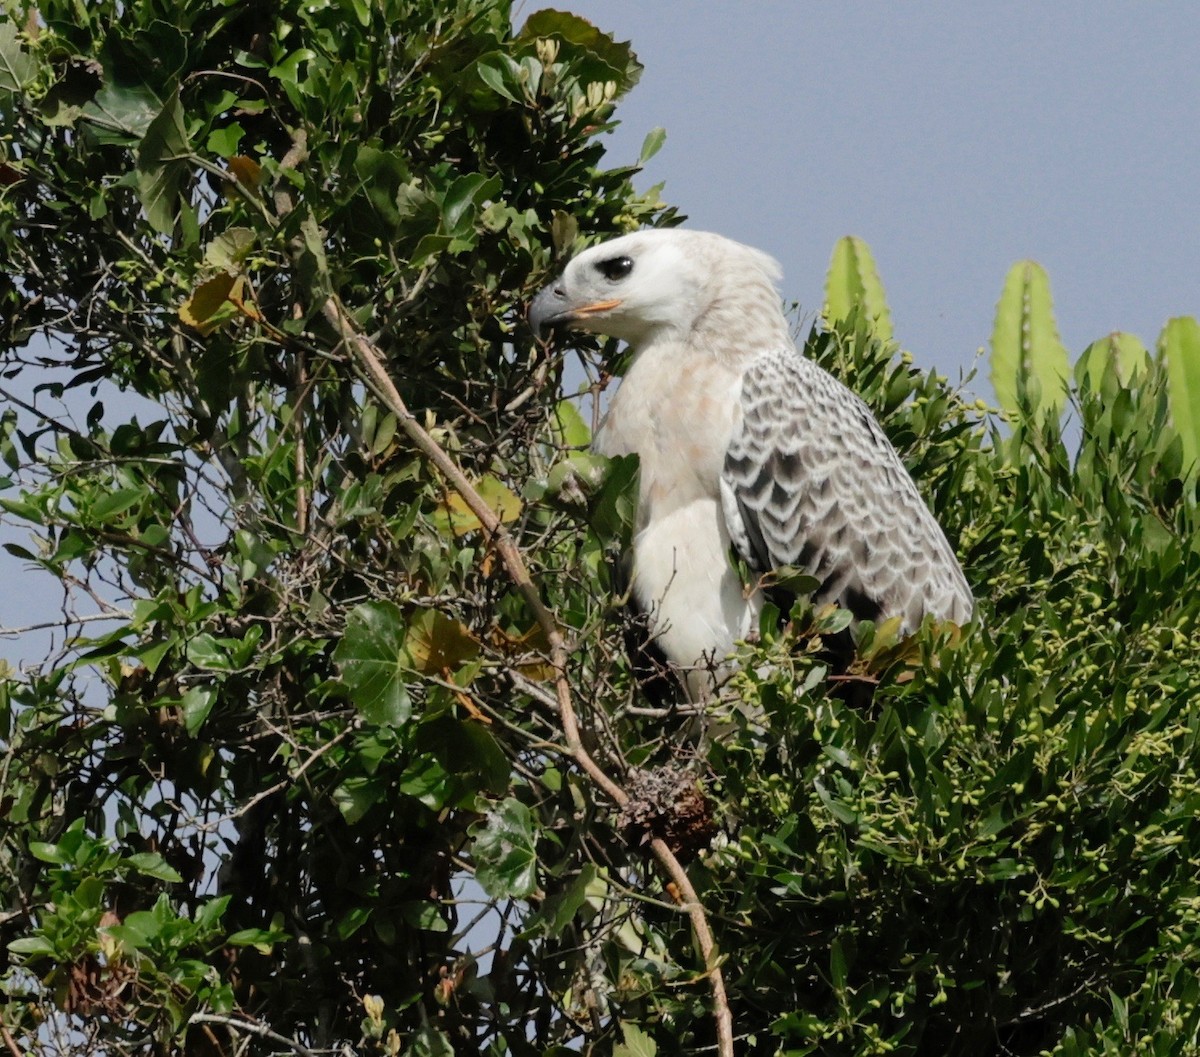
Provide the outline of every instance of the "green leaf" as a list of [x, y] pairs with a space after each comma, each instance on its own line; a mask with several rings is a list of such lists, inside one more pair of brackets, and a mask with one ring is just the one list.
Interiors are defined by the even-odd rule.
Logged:
[[336, 927], [339, 938], [348, 939], [361, 929], [370, 919], [374, 911], [373, 907], [358, 906], [350, 907], [337, 923]]
[[483, 83], [496, 94], [513, 103], [520, 103], [524, 101], [524, 94], [520, 85], [520, 68], [510, 57], [502, 53], [495, 53], [481, 58], [475, 63], [474, 72]]
[[353, 825], [362, 819], [368, 811], [387, 796], [389, 791], [385, 784], [373, 778], [364, 776], [357, 776], [348, 779], [334, 789], [331, 795], [333, 801], [347, 823]]
[[194, 915], [195, 924], [207, 934], [217, 928], [232, 897], [228, 895], [207, 900], [203, 905], [198, 908]]
[[430, 1025], [424, 1025], [415, 1034], [405, 1052], [413, 1057], [454, 1057], [455, 1051], [451, 1042], [445, 1034]]
[[167, 101], [147, 129], [137, 152], [137, 185], [139, 198], [151, 226], [161, 234], [171, 234], [174, 230], [181, 190], [187, 170], [191, 151], [179, 96], [176, 92]]
[[195, 737], [206, 721], [217, 699], [217, 694], [215, 689], [193, 686], [182, 695], [181, 704], [185, 728], [190, 736]]
[[181, 875], [166, 862], [160, 853], [146, 852], [129, 855], [125, 861], [141, 874], [172, 883], [178, 883], [182, 881]]
[[659, 152], [665, 142], [667, 135], [665, 128], [660, 126], [651, 130], [645, 137], [639, 154], [638, 165], [643, 166]]
[[46, 936], [38, 936], [20, 937], [12, 941], [7, 945], [7, 949], [10, 953], [34, 956], [53, 956], [56, 952], [56, 948]]
[[1048, 277], [1044, 269], [1033, 260], [1016, 263], [1009, 271], [997, 309], [991, 340], [991, 378], [1000, 406], [1014, 415], [1029, 410], [1036, 420], [1057, 419], [1066, 401], [1069, 372], [1068, 356], [1057, 331]]
[[270, 75], [288, 85], [296, 86], [301, 81], [301, 66], [319, 57], [315, 51], [305, 48], [295, 50], [286, 56], [277, 64], [270, 69]]
[[851, 318], [855, 313], [868, 322], [872, 334], [878, 341], [891, 342], [893, 335], [892, 321], [883, 286], [871, 252], [866, 242], [858, 237], [847, 236], [838, 240], [833, 250], [826, 281], [823, 317], [829, 325]]
[[188, 661], [200, 668], [212, 671], [229, 671], [232, 667], [226, 643], [206, 631], [197, 635], [187, 643], [186, 653]]
[[613, 1047], [613, 1057], [656, 1057], [657, 1051], [657, 1045], [651, 1037], [634, 1024], [629, 1022], [621, 1022], [623, 1041]]
[[614, 457], [609, 460], [606, 473], [597, 494], [591, 517], [591, 523], [599, 534], [608, 539], [623, 540], [630, 534], [635, 520], [639, 469], [639, 461], [636, 455]]
[[138, 487], [118, 490], [103, 496], [92, 505], [89, 511], [93, 519], [100, 522], [109, 522], [135, 505], [145, 497], [146, 491]]
[[204, 255], [204, 264], [210, 268], [233, 272], [240, 270], [246, 258], [257, 242], [257, 236], [253, 229], [245, 227], [233, 227], [228, 229], [205, 246]]
[[507, 798], [487, 814], [484, 826], [473, 829], [476, 879], [482, 888], [493, 898], [526, 898], [536, 890], [536, 846], [532, 816], [527, 806], [512, 798]]
[[142, 138], [162, 111], [163, 103], [154, 92], [144, 85], [121, 86], [106, 83], [83, 108], [83, 116], [93, 126], [96, 137], [102, 143], [125, 145]]
[[274, 943], [280, 939], [280, 935], [273, 931], [255, 928], [250, 928], [237, 931], [230, 935], [225, 942], [231, 946], [253, 946], [262, 954], [267, 955], [271, 953]]
[[35, 79], [36, 67], [32, 58], [19, 43], [16, 27], [12, 22], [0, 23], [0, 91], [20, 92]]
[[619, 42], [579, 15], [562, 10], [544, 9], [530, 15], [521, 30], [518, 39], [527, 40], [543, 37], [558, 37], [584, 60], [581, 64], [585, 80], [615, 80], [619, 94], [623, 93], [637, 83], [643, 70], [628, 42]]
[[240, 142], [245, 133], [241, 125], [234, 122], [222, 128], [215, 129], [209, 134], [205, 145], [207, 151], [222, 158], [229, 158], [237, 155]]
[[360, 146], [355, 156], [355, 171], [362, 183], [363, 193], [377, 211], [388, 232], [394, 232], [400, 227], [401, 218], [397, 203], [402, 187], [406, 195], [412, 194], [413, 189], [407, 187], [404, 182], [410, 175], [404, 159], [395, 152], [382, 150], [368, 144]]
[[439, 933], [447, 932], [449, 928], [441, 907], [438, 903], [426, 901], [410, 901], [402, 904], [398, 908], [403, 919], [409, 924], [424, 931]]
[[1167, 370], [1169, 407], [1173, 426], [1179, 434], [1183, 445], [1183, 464], [1185, 474], [1194, 475], [1200, 467], [1200, 324], [1192, 317], [1177, 317], [1168, 321], [1160, 336], [1158, 344], [1160, 355], [1165, 359]]
[[575, 401], [561, 400], [555, 407], [552, 424], [556, 441], [562, 447], [567, 448], [586, 449], [591, 443], [591, 431], [580, 412]]
[[384, 725], [401, 725], [410, 719], [411, 705], [404, 678], [404, 651], [407, 631], [401, 610], [393, 603], [384, 600], [359, 604], [348, 616], [344, 634], [334, 653], [334, 660], [341, 672], [342, 681], [350, 692], [354, 705], [368, 721]]
[[57, 865], [61, 865], [70, 861], [70, 857], [58, 845], [50, 843], [37, 841], [31, 841], [29, 845], [30, 854], [35, 858], [41, 861]]
[[839, 939], [834, 939], [830, 946], [830, 978], [835, 991], [840, 992], [845, 991], [847, 980], [847, 965], [843, 945]]
[[404, 773], [398, 786], [402, 793], [419, 801], [432, 810], [437, 811], [444, 808], [459, 788], [459, 784], [438, 760], [428, 757], [419, 757]]
[[559, 936], [573, 922], [583, 906], [589, 902], [593, 887], [598, 883], [600, 876], [599, 869], [593, 864], [584, 864], [579, 874], [566, 889], [548, 899], [539, 910], [537, 917], [537, 923], [548, 936]]
[[500, 180], [497, 176], [489, 178], [479, 173], [472, 173], [463, 176], [454, 181], [444, 195], [442, 206], [442, 229], [444, 233], [453, 237], [463, 237], [473, 230], [479, 204], [498, 192], [500, 188]]
[[331, 283], [325, 247], [326, 235], [312, 214], [302, 220], [300, 227], [305, 253], [303, 260], [305, 266], [304, 273], [314, 294], [319, 297], [326, 297], [331, 288]]

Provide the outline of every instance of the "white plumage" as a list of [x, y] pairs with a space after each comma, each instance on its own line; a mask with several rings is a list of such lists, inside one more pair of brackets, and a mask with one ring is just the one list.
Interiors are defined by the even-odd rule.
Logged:
[[703, 696], [721, 679], [734, 643], [756, 629], [762, 594], [746, 590], [729, 559], [730, 543], [753, 570], [764, 572], [789, 564], [817, 577], [816, 602], [836, 601], [864, 620], [901, 615], [904, 630], [912, 630], [926, 614], [964, 624], [972, 615], [972, 597], [952, 549], [887, 438], [862, 400], [794, 348], [776, 289], [778, 264], [759, 251], [707, 232], [649, 229], [592, 247], [571, 261], [559, 279], [537, 295], [530, 312], [535, 329], [564, 324], [626, 340], [634, 354], [593, 443], [605, 456], [636, 453], [640, 461], [638, 515], [633, 544], [632, 591], [663, 654], [682, 671], [691, 696]]

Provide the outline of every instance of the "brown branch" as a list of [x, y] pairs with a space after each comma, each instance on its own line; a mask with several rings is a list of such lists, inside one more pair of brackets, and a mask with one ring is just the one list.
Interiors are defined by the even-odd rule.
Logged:
[[6, 1046], [12, 1057], [23, 1057], [7, 1027], [0, 1025], [0, 1033]]
[[[407, 407], [383, 365], [383, 355], [371, 341], [361, 334], [336, 298], [329, 298], [322, 307], [324, 316], [341, 337], [362, 377], [400, 424], [410, 441], [441, 473], [479, 521], [514, 585], [531, 609], [550, 646], [550, 664], [554, 670], [555, 699], [570, 755], [589, 777], [620, 807], [628, 803], [629, 795], [593, 759], [583, 744], [567, 674], [568, 651], [557, 621], [545, 605], [516, 544], [504, 524], [451, 457], [435, 441]], [[656, 839], [650, 843], [654, 856], [679, 892], [701, 954], [711, 990], [720, 1057], [733, 1057], [733, 1027], [724, 981], [707, 914], [681, 863], [663, 840]]]
[[[531, 609], [549, 644], [551, 665], [555, 672], [555, 699], [570, 755], [593, 781], [620, 807], [627, 803], [630, 797], [592, 758], [583, 744], [567, 675], [568, 652], [559, 625], [545, 605], [516, 544], [497, 514], [490, 508], [460, 468], [422, 426], [407, 407], [383, 365], [385, 359], [377, 347], [358, 330], [337, 299], [330, 296], [322, 306], [323, 315], [341, 337], [361, 377], [395, 417], [410, 441], [444, 476], [480, 522], [513, 583]], [[682, 897], [705, 967], [713, 998], [713, 1013], [717, 1028], [719, 1057], [734, 1057], [732, 1020], [720, 966], [706, 912], [681, 863], [661, 838], [650, 843], [656, 858]], [[293, 145], [280, 164], [282, 169], [295, 168], [307, 157], [307, 141], [303, 129], [293, 133]], [[283, 217], [294, 207], [290, 192], [281, 187], [275, 194], [276, 215]], [[428, 271], [418, 280], [417, 290], [427, 277]]]
[[[293, 407], [293, 424], [295, 428], [295, 442], [294, 465], [296, 476], [296, 495], [295, 499], [297, 532], [302, 536], [307, 534], [309, 501], [307, 487], [307, 475], [305, 433], [305, 414], [310, 388], [308, 384], [307, 359], [303, 350], [298, 350], [296, 360], [295, 390], [298, 395]], [[299, 304], [296, 309], [299, 316]]]
[[407, 407], [383, 365], [382, 355], [370, 340], [360, 333], [337, 301], [330, 297], [322, 307], [325, 317], [341, 335], [365, 381], [393, 414], [409, 439], [441, 473], [479, 521], [515, 586], [532, 611], [550, 647], [550, 663], [555, 671], [555, 696], [569, 746], [577, 762], [614, 801], [622, 806], [629, 797], [592, 759], [583, 747], [567, 677], [567, 653], [563, 636], [553, 616], [545, 606], [512, 537], [496, 513], [486, 502], [460, 468], [422, 426]]

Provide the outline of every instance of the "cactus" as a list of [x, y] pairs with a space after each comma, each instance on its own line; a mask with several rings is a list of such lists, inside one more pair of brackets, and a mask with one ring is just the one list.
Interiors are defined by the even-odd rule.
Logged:
[[858, 237], [844, 236], [835, 244], [826, 280], [825, 299], [822, 315], [827, 324], [847, 319], [856, 308], [869, 325], [871, 334], [881, 342], [890, 342], [893, 336], [891, 314], [873, 256], [866, 242]]
[[1074, 372], [1077, 385], [1100, 393], [1105, 374], [1109, 364], [1113, 365], [1117, 381], [1124, 387], [1131, 387], [1137, 378], [1144, 377], [1150, 366], [1150, 356], [1144, 344], [1134, 335], [1118, 330], [1090, 344], [1077, 361]]
[[1001, 407], [1013, 414], [1031, 413], [1038, 420], [1057, 419], [1066, 400], [1069, 369], [1067, 353], [1060, 339], [1055, 321], [1048, 277], [1044, 269], [1033, 260], [1015, 263], [1008, 273], [996, 313], [991, 340], [991, 380]]
[[1166, 364], [1168, 387], [1168, 400], [1172, 424], [1182, 439], [1184, 474], [1195, 474], [1200, 467], [1200, 325], [1193, 317], [1176, 317], [1168, 321], [1159, 337], [1158, 349]]

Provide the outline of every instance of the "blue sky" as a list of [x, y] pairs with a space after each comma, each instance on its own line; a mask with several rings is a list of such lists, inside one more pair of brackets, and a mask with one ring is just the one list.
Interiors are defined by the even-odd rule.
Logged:
[[[870, 243], [887, 290], [899, 341], [922, 362], [956, 377], [988, 339], [1005, 272], [1014, 261], [1031, 256], [1048, 268], [1062, 336], [1073, 358], [1091, 341], [1117, 328], [1134, 332], [1150, 345], [1170, 316], [1200, 314], [1200, 5], [1188, 3], [880, 3], [756, 2], [655, 4], [640, 0], [579, 0], [566, 6], [622, 40], [630, 40], [646, 69], [640, 84], [617, 110], [622, 126], [609, 138], [612, 163], [633, 161], [648, 130], [664, 125], [668, 140], [639, 180], [642, 187], [665, 180], [664, 197], [689, 216], [689, 226], [713, 230], [766, 249], [784, 266], [783, 294], [812, 310], [819, 309], [825, 270], [836, 238], [853, 233]], [[985, 368], [972, 389], [990, 397]]]

